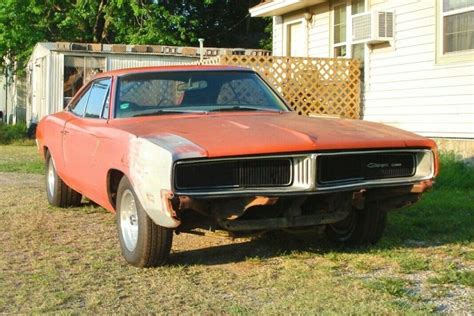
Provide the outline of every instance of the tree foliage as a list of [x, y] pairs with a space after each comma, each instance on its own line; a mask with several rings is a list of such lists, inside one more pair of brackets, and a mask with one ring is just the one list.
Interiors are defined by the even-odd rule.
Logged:
[[[262, 46], [268, 48], [271, 29], [268, 28], [269, 20], [249, 17], [248, 9], [260, 1], [256, 0], [120, 0], [0, 0], [0, 56], [17, 63], [17, 68], [21, 69], [25, 64], [35, 44], [42, 41], [65, 41], [111, 43], [181, 45], [197, 46], [199, 37], [205, 38], [205, 46], [254, 48]], [[0, 66], [6, 63], [2, 57]]]

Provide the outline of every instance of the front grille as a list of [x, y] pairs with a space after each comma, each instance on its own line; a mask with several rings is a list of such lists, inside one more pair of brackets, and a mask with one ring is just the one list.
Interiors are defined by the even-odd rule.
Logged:
[[319, 156], [317, 162], [318, 178], [318, 184], [325, 184], [347, 182], [352, 182], [364, 180], [384, 179], [389, 178], [410, 177], [415, 174], [416, 161], [415, 154], [411, 153], [363, 153], [359, 154], [328, 155]]
[[175, 187], [179, 190], [201, 190], [214, 189], [237, 188], [279, 187], [289, 186], [292, 182], [292, 161], [288, 158], [276, 158], [274, 159], [254, 159], [228, 160], [212, 162], [198, 162], [177, 164], [175, 168]]

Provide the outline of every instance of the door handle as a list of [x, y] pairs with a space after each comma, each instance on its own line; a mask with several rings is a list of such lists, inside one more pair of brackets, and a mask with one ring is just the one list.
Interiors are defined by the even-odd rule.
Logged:
[[63, 129], [60, 133], [64, 135], [67, 135], [69, 132], [70, 131], [64, 130]]

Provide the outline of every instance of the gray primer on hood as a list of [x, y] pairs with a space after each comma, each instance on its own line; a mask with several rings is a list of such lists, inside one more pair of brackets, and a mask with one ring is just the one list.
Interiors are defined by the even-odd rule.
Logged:
[[185, 138], [174, 134], [166, 133], [162, 133], [151, 137], [146, 137], [145, 139], [158, 146], [170, 152], [174, 161], [184, 159], [205, 157], [209, 156], [206, 150]]

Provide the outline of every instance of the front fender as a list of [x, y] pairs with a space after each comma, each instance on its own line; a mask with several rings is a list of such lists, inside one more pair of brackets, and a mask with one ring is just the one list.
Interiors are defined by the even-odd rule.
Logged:
[[[180, 225], [181, 221], [174, 216], [174, 212], [170, 208], [168, 197], [172, 196], [172, 169], [175, 161], [184, 157], [189, 158], [196, 158], [205, 156], [205, 152], [197, 146], [193, 147], [190, 142], [181, 137], [179, 142], [177, 136], [166, 134], [161, 137], [157, 136], [151, 138], [131, 137], [129, 141], [129, 152], [128, 159], [129, 177], [135, 191], [144, 209], [150, 218], [158, 225], [170, 228], [174, 228]], [[184, 153], [182, 149], [185, 144], [187, 149]]]

